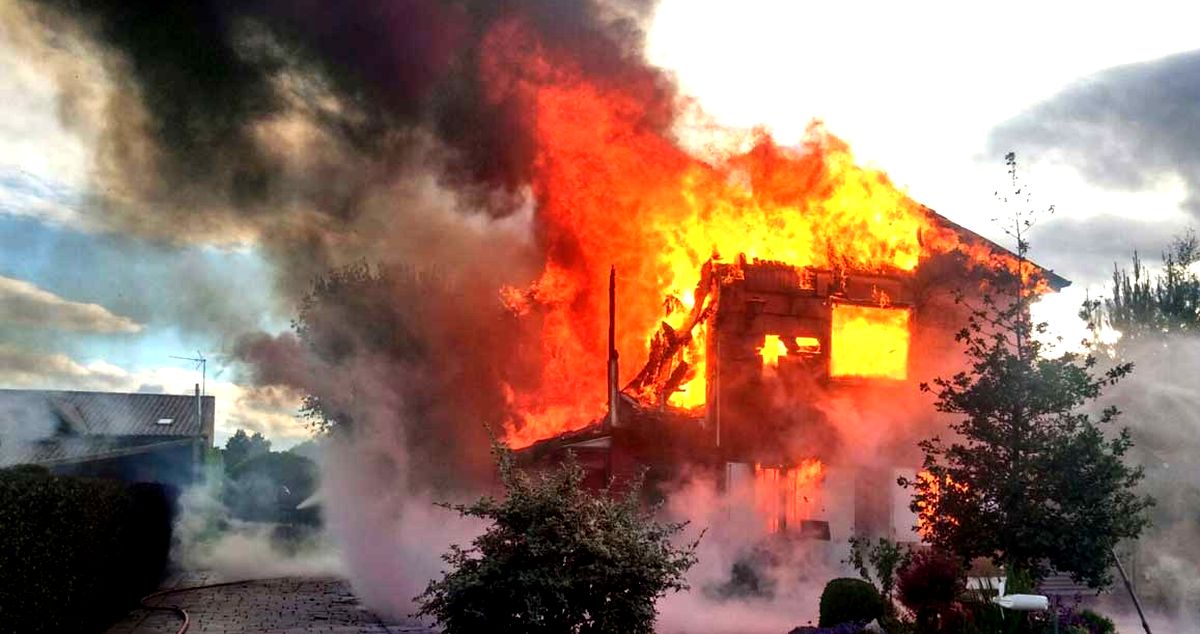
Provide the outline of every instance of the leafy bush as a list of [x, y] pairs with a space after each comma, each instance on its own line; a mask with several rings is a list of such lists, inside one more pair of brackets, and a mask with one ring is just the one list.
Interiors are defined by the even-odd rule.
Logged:
[[1090, 634], [1116, 634], [1116, 628], [1115, 624], [1111, 619], [1090, 610], [1084, 610], [1078, 613], [1079, 618], [1086, 626]]
[[487, 496], [470, 505], [447, 506], [463, 515], [490, 521], [490, 527], [467, 548], [455, 545], [443, 558], [450, 568], [440, 580], [433, 580], [417, 599], [418, 615], [432, 617], [446, 634], [483, 632], [543, 634], [620, 632], [634, 634], [652, 634], [656, 615], [655, 600], [669, 592], [688, 588], [683, 574], [695, 563], [695, 542], [678, 549], [669, 540], [685, 525], [657, 523], [640, 503], [640, 482], [618, 495], [610, 491], [591, 493], [582, 486], [584, 471], [572, 461], [555, 471], [532, 476], [516, 468], [507, 449], [496, 447], [505, 497], [499, 500]]
[[845, 563], [850, 563], [866, 581], [871, 582], [879, 591], [884, 601], [885, 609], [889, 614], [893, 612], [892, 599], [897, 571], [908, 565], [912, 555], [911, 549], [897, 542], [880, 537], [873, 545], [868, 538], [854, 537], [850, 539], [851, 550], [850, 557]]
[[165, 490], [155, 485], [126, 486], [120, 482], [56, 476], [39, 467], [24, 466], [0, 471], [0, 632], [86, 632], [101, 628], [126, 611], [139, 597], [155, 588], [163, 574], [170, 542], [171, 508]]
[[958, 621], [959, 611], [956, 602], [965, 589], [965, 575], [961, 561], [950, 554], [935, 550], [927, 550], [914, 553], [906, 566], [899, 571], [897, 579], [897, 596], [901, 603], [914, 615], [918, 631], [929, 632], [941, 631]]
[[831, 627], [847, 623], [860, 623], [882, 618], [885, 612], [883, 601], [877, 590], [869, 583], [860, 579], [846, 578], [838, 578], [830, 581], [825, 587], [820, 599], [818, 625], [823, 628]]
[[1078, 604], [1065, 604], [1057, 602], [1053, 609], [1056, 614], [1060, 630], [1064, 632], [1078, 632], [1082, 634], [1116, 634], [1115, 624], [1109, 618], [1087, 609], [1079, 609]]

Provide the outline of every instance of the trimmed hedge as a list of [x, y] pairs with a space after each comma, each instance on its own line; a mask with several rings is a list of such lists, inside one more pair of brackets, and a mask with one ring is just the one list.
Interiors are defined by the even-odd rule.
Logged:
[[838, 578], [830, 581], [825, 587], [820, 599], [818, 627], [825, 628], [848, 623], [863, 623], [882, 618], [884, 614], [884, 605], [883, 600], [874, 586], [864, 580], [852, 578]]
[[102, 630], [158, 585], [165, 570], [171, 538], [172, 509], [167, 490], [156, 484], [129, 485], [116, 481], [51, 475], [46, 469], [32, 465], [0, 470], [0, 632], [86, 632]]

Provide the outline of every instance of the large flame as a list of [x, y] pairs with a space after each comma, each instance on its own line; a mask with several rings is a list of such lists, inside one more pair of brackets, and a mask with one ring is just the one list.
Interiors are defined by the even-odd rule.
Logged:
[[[876, 271], [913, 271], [932, 248], [957, 248], [955, 236], [935, 226], [929, 213], [894, 186], [883, 172], [857, 166], [847, 144], [814, 123], [798, 148], [782, 148], [763, 132], [752, 133], [748, 149], [714, 163], [701, 161], [681, 149], [663, 130], [664, 113], [648, 106], [656, 88], [652, 80], [616, 84], [588, 78], [572, 64], [557, 62], [517, 23], [507, 23], [487, 37], [484, 70], [495, 99], [514, 100], [527, 106], [535, 132], [535, 171], [532, 184], [537, 223], [546, 258], [543, 273], [526, 290], [506, 289], [504, 299], [511, 308], [541, 320], [541, 384], [511, 391], [510, 405], [516, 416], [506, 426], [506, 440], [516, 448], [586, 424], [605, 410], [606, 290], [608, 267], [616, 265], [621, 279], [616, 334], [623, 385], [647, 358], [647, 344], [663, 320], [677, 327], [691, 307], [703, 264], [716, 256], [730, 260], [739, 254], [801, 266], [849, 268]], [[669, 402], [685, 408], [704, 404], [704, 332], [700, 325], [683, 353], [691, 371]]]
[[904, 380], [907, 376], [910, 309], [835, 304], [832, 311], [830, 375], [836, 377], [882, 378]]

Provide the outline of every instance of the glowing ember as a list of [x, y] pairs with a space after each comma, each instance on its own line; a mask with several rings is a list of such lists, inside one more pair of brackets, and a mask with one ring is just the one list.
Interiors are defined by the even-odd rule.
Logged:
[[763, 345], [758, 351], [763, 360], [764, 365], [773, 367], [778, 365], [778, 359], [788, 354], [787, 347], [779, 335], [769, 335], [765, 336]]
[[776, 533], [788, 527], [799, 528], [801, 520], [812, 519], [817, 504], [820, 484], [824, 481], [825, 468], [821, 460], [807, 459], [794, 467], [771, 467], [755, 466], [755, 497], [756, 505], [765, 520], [768, 533]]
[[840, 304], [833, 307], [830, 375], [838, 377], [882, 378], [904, 380], [907, 374], [910, 310]]

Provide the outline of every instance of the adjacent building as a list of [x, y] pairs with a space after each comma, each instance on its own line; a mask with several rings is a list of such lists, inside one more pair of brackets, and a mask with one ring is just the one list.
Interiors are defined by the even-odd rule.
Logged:
[[198, 387], [194, 394], [111, 393], [105, 392], [0, 389], [0, 468], [23, 464], [35, 464], [48, 467], [53, 473], [112, 478], [130, 482], [154, 482], [176, 487], [186, 486], [200, 477], [205, 454], [213, 446], [215, 398], [200, 395]]

